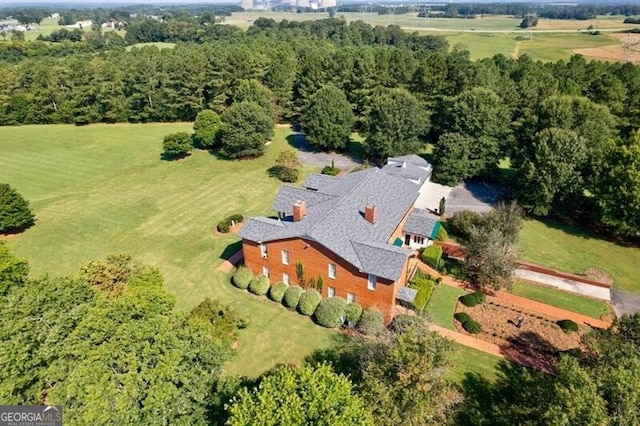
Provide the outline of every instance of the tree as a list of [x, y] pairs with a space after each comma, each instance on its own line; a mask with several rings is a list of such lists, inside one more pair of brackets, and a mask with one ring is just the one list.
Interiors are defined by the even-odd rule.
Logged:
[[622, 143], [608, 154], [605, 169], [600, 183], [594, 192], [602, 212], [602, 223], [612, 227], [616, 233], [633, 236], [640, 232], [640, 132], [636, 132], [626, 143]]
[[[450, 155], [441, 157], [449, 161], [441, 165], [440, 157], [435, 158], [440, 167], [449, 167], [451, 163], [458, 161], [467, 164], [454, 166], [457, 170], [466, 171], [467, 175], [461, 177], [464, 178], [486, 174], [496, 168], [499, 160], [503, 156], [510, 135], [511, 113], [509, 109], [494, 91], [485, 88], [477, 87], [465, 91], [454, 97], [446, 100], [443, 104], [443, 111], [440, 116], [442, 130], [446, 133], [457, 133], [474, 141], [463, 148], [457, 148], [458, 154], [464, 155], [457, 159], [451, 155], [455, 148], [449, 147], [442, 152]], [[457, 141], [446, 141], [451, 144]], [[460, 172], [455, 176], [461, 176]]]
[[483, 215], [483, 220], [470, 227], [466, 244], [465, 266], [469, 275], [471, 283], [480, 289], [497, 289], [510, 287], [516, 267], [517, 255], [517, 236], [522, 226], [522, 210], [514, 203], [509, 204], [502, 204], [492, 211]]
[[433, 179], [439, 183], [450, 186], [455, 186], [463, 180], [472, 176], [474, 168], [471, 163], [472, 149], [474, 143], [472, 138], [458, 133], [446, 133], [441, 135], [433, 151], [433, 156], [436, 164]]
[[266, 115], [275, 119], [275, 111], [273, 101], [273, 93], [266, 87], [257, 81], [252, 79], [253, 80], [242, 80], [237, 87], [234, 88], [232, 94], [232, 100], [234, 103], [251, 102], [260, 106]]
[[271, 170], [282, 182], [296, 182], [299, 176], [299, 172], [298, 168], [300, 165], [297, 152], [290, 150], [285, 150], [280, 153], [276, 160], [276, 164]]
[[349, 103], [344, 93], [338, 88], [332, 85], [325, 85], [310, 97], [300, 117], [306, 140], [315, 147], [328, 151], [340, 150], [345, 148], [354, 123], [354, 116]]
[[177, 132], [179, 133], [170, 134], [164, 137], [163, 144], [163, 153], [166, 157], [176, 159], [183, 158], [189, 155], [192, 149], [192, 143], [191, 136], [185, 132]]
[[391, 156], [403, 155], [418, 152], [423, 146], [423, 138], [430, 126], [429, 115], [425, 107], [410, 93], [404, 89], [388, 89], [373, 98], [367, 115], [363, 123], [363, 130], [366, 138], [365, 142], [368, 156], [373, 159], [379, 160]]
[[28, 202], [14, 189], [8, 184], [0, 183], [0, 234], [7, 233], [15, 233], [23, 231], [35, 224], [35, 217], [31, 210]]
[[131, 256], [126, 254], [114, 255], [107, 256], [106, 261], [98, 260], [92, 261], [80, 268], [79, 275], [90, 285], [111, 296], [121, 293], [125, 285], [133, 275], [140, 273], [142, 266], [135, 262]]
[[361, 398], [353, 392], [351, 383], [345, 376], [334, 373], [328, 365], [324, 364], [314, 367], [310, 366], [300, 367], [281, 367], [273, 373], [262, 378], [258, 386], [251, 389], [244, 388], [232, 399], [227, 408], [230, 415], [227, 424], [233, 426], [254, 424], [267, 425], [334, 425], [338, 426], [365, 425], [374, 425], [373, 418]]
[[196, 145], [202, 148], [207, 149], [214, 148], [219, 140], [222, 123], [218, 114], [212, 110], [202, 110], [196, 117], [193, 128], [194, 132], [193, 138]]
[[17, 285], [23, 285], [27, 278], [30, 270], [28, 262], [26, 260], [18, 258], [12, 254], [6, 242], [0, 240], [0, 297], [6, 295], [12, 286]]
[[520, 151], [517, 179], [518, 199], [523, 207], [537, 215], [547, 215], [555, 201], [561, 200], [567, 195], [582, 190], [581, 169], [586, 158], [586, 147], [584, 141], [573, 131], [555, 128], [548, 128], [537, 134], [535, 139], [531, 145]]
[[354, 376], [359, 392], [367, 405], [371, 408], [377, 424], [389, 426], [427, 424], [437, 425], [446, 423], [460, 399], [455, 387], [444, 377], [453, 349], [451, 342], [428, 330], [422, 320], [411, 318], [407, 321], [396, 321], [390, 331], [383, 334], [375, 340], [362, 343], [356, 350], [356, 358], [353, 365], [358, 366]]
[[272, 117], [268, 116], [260, 106], [251, 102], [243, 102], [234, 104], [225, 111], [222, 116], [223, 126], [221, 134], [222, 147], [221, 152], [225, 155], [231, 158], [239, 158], [256, 157], [262, 155], [265, 149], [265, 142], [273, 136], [273, 121]]

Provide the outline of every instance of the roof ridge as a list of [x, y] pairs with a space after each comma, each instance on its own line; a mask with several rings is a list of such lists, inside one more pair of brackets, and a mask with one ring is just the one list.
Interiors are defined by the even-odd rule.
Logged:
[[[370, 172], [365, 178], [361, 180], [357, 183], [348, 191], [335, 201], [335, 205], [330, 209], [329, 209], [321, 220], [319, 220], [306, 231], [310, 233], [321, 223], [336, 209], [337, 209], [341, 202], [354, 192], [358, 188], [375, 173], [376, 170], [382, 170], [377, 168], [371, 168], [363, 171], [364, 172], [371, 170], [375, 172]], [[338, 197], [337, 195], [333, 197]]]

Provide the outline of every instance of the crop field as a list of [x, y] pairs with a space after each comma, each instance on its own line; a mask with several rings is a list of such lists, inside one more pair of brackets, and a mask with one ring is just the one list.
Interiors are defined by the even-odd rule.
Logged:
[[278, 153], [288, 145], [285, 138], [289, 128], [278, 128], [277, 133], [265, 156], [259, 159], [237, 162], [220, 160], [207, 152], [200, 151], [179, 162], [160, 161], [162, 136], [178, 131], [190, 131], [191, 123], [134, 125], [125, 124], [78, 127], [64, 125], [44, 126], [0, 127], [0, 181], [9, 183], [29, 199], [37, 216], [37, 224], [25, 233], [7, 240], [17, 255], [29, 259], [33, 274], [72, 274], [87, 261], [118, 253], [130, 253], [140, 262], [158, 267], [165, 278], [167, 288], [176, 295], [178, 310], [188, 310], [208, 296], [232, 306], [251, 319], [251, 326], [241, 332], [238, 354], [227, 367], [229, 372], [256, 376], [279, 363], [299, 362], [314, 351], [331, 346], [342, 335], [315, 325], [308, 318], [288, 311], [275, 303], [256, 298], [229, 285], [229, 276], [215, 270], [225, 249], [238, 239], [234, 236], [217, 236], [211, 231], [219, 220], [235, 212], [251, 215], [270, 213], [270, 205], [280, 182], [266, 173]]

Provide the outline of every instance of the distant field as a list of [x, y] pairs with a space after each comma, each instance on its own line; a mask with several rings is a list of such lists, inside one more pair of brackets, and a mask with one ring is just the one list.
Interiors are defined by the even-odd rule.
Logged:
[[150, 46], [154, 46], [160, 49], [172, 48], [175, 47], [176, 43], [160, 42], [150, 42], [148, 43], [137, 43], [133, 45], [127, 47], [126, 50], [129, 51], [133, 48], [140, 48]]
[[630, 28], [637, 27], [637, 25], [627, 24], [623, 23], [625, 16], [602, 16], [595, 19], [587, 20], [569, 20], [553, 19], [539, 18], [538, 24], [533, 30], [569, 30], [573, 29], [578, 30], [585, 30], [590, 27], [594, 29], [611, 29]]
[[519, 55], [526, 54], [537, 60], [545, 61], [555, 61], [563, 59], [565, 60], [576, 54], [576, 50], [588, 48], [592, 49], [610, 45], [619, 45], [619, 40], [609, 34], [591, 35], [584, 33], [558, 33], [554, 34], [548, 33], [533, 33], [531, 39], [522, 42], [519, 51]]

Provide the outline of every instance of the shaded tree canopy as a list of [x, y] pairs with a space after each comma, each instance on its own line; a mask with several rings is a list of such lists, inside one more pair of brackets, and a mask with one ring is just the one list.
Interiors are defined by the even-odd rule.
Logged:
[[242, 102], [234, 104], [225, 111], [222, 116], [223, 126], [221, 133], [221, 152], [225, 155], [231, 158], [238, 158], [255, 157], [263, 154], [265, 148], [265, 144], [273, 135], [273, 118], [268, 115], [262, 107], [255, 103], [251, 102]]
[[0, 234], [7, 233], [13, 233], [20, 232], [34, 225], [35, 223], [35, 216], [31, 210], [28, 202], [14, 189], [8, 184], [4, 183], [0, 183]]
[[215, 111], [209, 110], [202, 110], [197, 115], [193, 126], [194, 132], [193, 138], [196, 145], [201, 148], [210, 149], [216, 146], [216, 145], [219, 140], [222, 123], [220, 117]]
[[338, 88], [332, 85], [325, 85], [312, 95], [309, 99], [307, 105], [304, 109], [300, 118], [306, 140], [315, 147], [324, 150], [340, 150], [346, 147], [355, 119], [348, 101], [344, 93]]

